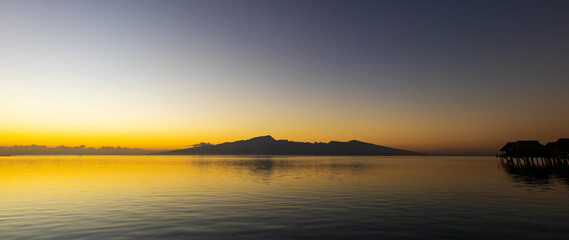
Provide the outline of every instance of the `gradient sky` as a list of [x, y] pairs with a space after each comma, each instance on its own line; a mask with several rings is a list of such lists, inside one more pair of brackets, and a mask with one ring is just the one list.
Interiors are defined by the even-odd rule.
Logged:
[[546, 142], [569, 136], [569, 1], [213, 1], [0, 1], [0, 145], [116, 145], [154, 149], [182, 148], [200, 142], [219, 143], [270, 134], [276, 138], [303, 141], [358, 140], [394, 147], [430, 153], [493, 153], [509, 140], [534, 139]]

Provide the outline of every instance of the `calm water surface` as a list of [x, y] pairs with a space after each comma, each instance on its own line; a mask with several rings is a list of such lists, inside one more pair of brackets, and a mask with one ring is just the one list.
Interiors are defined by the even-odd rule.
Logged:
[[523, 169], [501, 166], [494, 157], [290, 157], [196, 156], [13, 156], [0, 158], [0, 239], [457, 239], [569, 239], [569, 180], [566, 169]]

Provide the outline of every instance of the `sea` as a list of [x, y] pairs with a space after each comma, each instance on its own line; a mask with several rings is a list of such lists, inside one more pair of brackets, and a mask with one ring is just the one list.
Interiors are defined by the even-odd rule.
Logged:
[[502, 163], [495, 157], [443, 157], [309, 156], [2, 156], [0, 160], [0, 239], [280, 239], [569, 239], [569, 173], [566, 166], [544, 167]]

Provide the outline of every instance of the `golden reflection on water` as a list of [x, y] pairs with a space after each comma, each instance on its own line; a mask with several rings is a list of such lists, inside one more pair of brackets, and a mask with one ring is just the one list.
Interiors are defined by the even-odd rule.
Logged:
[[[373, 158], [358, 157], [351, 161], [336, 161], [341, 157], [281, 157], [187, 156], [19, 156], [0, 158], [0, 177], [2, 181], [2, 194], [15, 193], [24, 197], [26, 192], [36, 197], [44, 192], [50, 195], [76, 191], [105, 192], [117, 191], [123, 193], [127, 191], [133, 192], [161, 190], [183, 186], [192, 187], [201, 187], [206, 186], [231, 189], [236, 187], [257, 188], [262, 189], [269, 184], [278, 185], [301, 184], [322, 184], [327, 182], [340, 185], [369, 184], [387, 187], [411, 183], [407, 179], [414, 179], [425, 184], [435, 184], [445, 179], [437, 178], [438, 172], [446, 172], [447, 178], [449, 173], [446, 169], [430, 164], [422, 164], [398, 166], [397, 161], [408, 163], [408, 159], [401, 158], [377, 160]], [[482, 169], [455, 168], [451, 175], [473, 175], [477, 171], [483, 173]]]
[[[164, 191], [186, 187], [198, 190], [205, 187], [221, 189], [246, 188], [250, 190], [261, 190], [274, 181], [279, 184], [309, 184], [313, 182], [321, 182], [323, 177], [327, 181], [339, 181], [340, 179], [348, 184], [353, 181], [360, 181], [362, 179], [342, 178], [346, 175], [359, 175], [365, 172], [375, 171], [378, 167], [373, 165], [351, 164], [338, 164], [323, 162], [320, 158], [316, 164], [314, 159], [297, 159], [293, 165], [287, 161], [270, 158], [232, 157], [138, 156], [20, 156], [0, 159], [0, 177], [2, 181], [2, 197], [16, 196], [23, 197], [51, 196], [77, 192], [93, 194], [105, 194], [113, 192], [140, 194], [145, 192], [150, 194], [154, 191]], [[374, 174], [367, 176], [372, 178]]]
[[[385, 192], [409, 192], [418, 193], [438, 188], [461, 191], [467, 194], [476, 193], [476, 189], [485, 188], [490, 185], [493, 178], [480, 178], [481, 175], [496, 175], [496, 172], [489, 172], [484, 168], [471, 164], [466, 167], [460, 167], [461, 163], [440, 161], [436, 164], [428, 161], [417, 161], [413, 158], [341, 157], [260, 157], [238, 156], [19, 156], [0, 159], [1, 196], [4, 202], [47, 202], [68, 203], [87, 202], [91, 204], [88, 199], [98, 199], [97, 203], [128, 198], [167, 200], [168, 196], [195, 198], [223, 195], [229, 197], [245, 193], [249, 196], [305, 191], [306, 195], [318, 195], [323, 193], [346, 194], [355, 191], [362, 195], [372, 195], [378, 192], [358, 191], [364, 189]], [[288, 201], [295, 202], [294, 195]], [[452, 171], [448, 171], [449, 165], [453, 166]], [[468, 192], [462, 190], [470, 188]]]

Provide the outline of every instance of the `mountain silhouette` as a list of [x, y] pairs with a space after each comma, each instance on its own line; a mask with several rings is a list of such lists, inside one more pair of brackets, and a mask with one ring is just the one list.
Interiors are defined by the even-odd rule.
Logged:
[[297, 142], [285, 140], [275, 140], [272, 136], [268, 135], [239, 141], [223, 143], [215, 145], [209, 144], [198, 144], [191, 148], [155, 153], [158, 155], [382, 155], [386, 156], [407, 155], [424, 155], [420, 153], [387, 147], [354, 140], [347, 142], [330, 141], [329, 143], [317, 143]]

